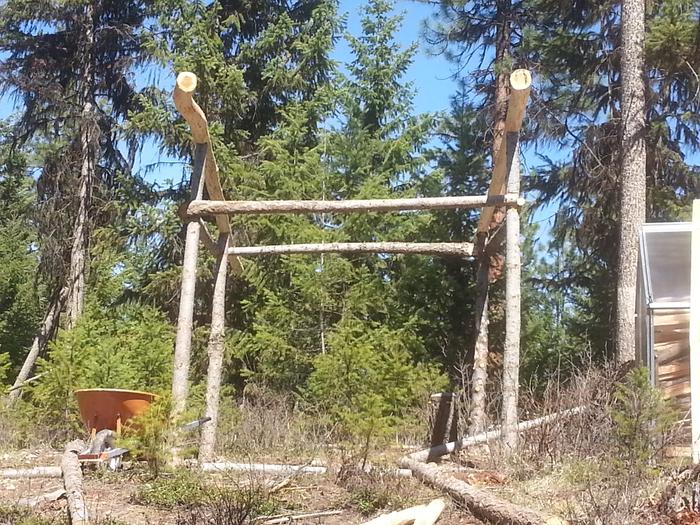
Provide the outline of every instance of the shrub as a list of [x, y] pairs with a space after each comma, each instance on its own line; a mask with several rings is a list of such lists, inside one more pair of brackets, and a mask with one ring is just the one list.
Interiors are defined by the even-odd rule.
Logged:
[[46, 372], [45, 376], [30, 388], [35, 404], [42, 415], [42, 421], [71, 433], [81, 428], [73, 391], [80, 388], [120, 388], [152, 391], [157, 393], [168, 389], [171, 375], [171, 357], [173, 341], [172, 329], [161, 312], [152, 307], [129, 303], [106, 309], [99, 309], [92, 304], [88, 307], [74, 329], [60, 331], [56, 340], [51, 344], [48, 357], [39, 362], [39, 372]]
[[163, 475], [149, 482], [142, 484], [138, 491], [131, 495], [131, 500], [135, 503], [143, 505], [150, 505], [170, 509], [179, 506], [193, 506], [202, 502], [205, 494], [204, 487], [197, 475], [187, 470], [178, 470]]
[[199, 503], [183, 512], [179, 512], [176, 525], [243, 525], [252, 523], [257, 516], [271, 514], [278, 510], [275, 502], [269, 498], [269, 494], [258, 486], [251, 484], [245, 487], [209, 487]]
[[169, 396], [162, 396], [155, 400], [147, 411], [130, 420], [124, 429], [124, 433], [119, 444], [129, 449], [131, 454], [146, 460], [153, 477], [158, 477], [162, 468], [167, 462], [166, 450], [169, 425], [170, 401]]
[[338, 483], [349, 492], [349, 503], [356, 508], [364, 516], [368, 516], [386, 508], [403, 507], [407, 502], [406, 498], [402, 495], [405, 490], [404, 481], [394, 476], [385, 476], [378, 470], [374, 469], [367, 473], [355, 464], [348, 464], [341, 468], [338, 475]]
[[618, 460], [624, 470], [636, 473], [644, 473], [646, 467], [652, 463], [663, 446], [667, 444], [680, 415], [663, 396], [662, 392], [651, 385], [647, 368], [636, 368], [628, 373], [624, 381], [618, 384], [613, 395], [614, 404], [611, 410], [611, 416], [613, 423], [614, 441]]
[[362, 456], [365, 460], [372, 440], [385, 436], [400, 429], [408, 415], [419, 405], [424, 402], [431, 390], [441, 390], [447, 382], [434, 366], [414, 363], [411, 358], [411, 346], [420, 343], [410, 329], [396, 330], [381, 326], [369, 327], [360, 321], [350, 321], [342, 323], [329, 337], [330, 352], [315, 358], [314, 369], [307, 383], [306, 400], [318, 410], [329, 426], [337, 429], [339, 437], [352, 440], [360, 444]]

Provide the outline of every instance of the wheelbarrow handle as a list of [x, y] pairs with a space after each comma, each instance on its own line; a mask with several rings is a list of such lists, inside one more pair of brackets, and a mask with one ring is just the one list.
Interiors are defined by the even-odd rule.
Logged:
[[211, 421], [212, 417], [204, 417], [197, 419], [186, 424], [181, 427], [184, 430], [190, 431], [195, 429], [210, 421]]

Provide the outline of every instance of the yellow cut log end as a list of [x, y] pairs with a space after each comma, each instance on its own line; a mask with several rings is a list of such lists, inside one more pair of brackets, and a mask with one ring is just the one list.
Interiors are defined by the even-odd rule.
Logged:
[[197, 77], [194, 73], [188, 72], [182, 72], [178, 74], [176, 81], [178, 88], [185, 92], [190, 93], [194, 92], [197, 86]]
[[510, 76], [510, 84], [512, 90], [521, 90], [528, 89], [531, 85], [532, 81], [532, 77], [530, 71], [526, 69], [517, 69], [512, 72]]

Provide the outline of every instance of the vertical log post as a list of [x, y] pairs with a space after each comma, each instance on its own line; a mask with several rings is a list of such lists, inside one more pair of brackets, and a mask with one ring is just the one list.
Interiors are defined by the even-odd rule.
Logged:
[[[453, 401], [453, 393], [443, 393], [445, 392], [431, 395], [431, 401], [437, 401], [437, 405], [430, 442], [431, 449], [436, 446], [444, 444], [448, 428]], [[436, 457], [429, 457], [427, 461], [434, 461]]]
[[[520, 217], [518, 208], [509, 208], [506, 213], [506, 288], [505, 292], [506, 312], [505, 338], [503, 363], [502, 442], [506, 455], [515, 452], [518, 444], [518, 403], [521, 317], [521, 263], [520, 240]], [[517, 194], [520, 190], [520, 167], [518, 145], [519, 132], [508, 132], [506, 137], [507, 157], [509, 172], [507, 186], [508, 191]]]
[[471, 393], [469, 434], [476, 434], [485, 430], [486, 424], [486, 386], [488, 371], [489, 297], [489, 256], [484, 253], [480, 257], [478, 262], [476, 284], [475, 327], [476, 335], [471, 382]]
[[[191, 220], [187, 225], [183, 262], [179, 309], [174, 356], [171, 418], [174, 422], [185, 410], [189, 387], [189, 371], [192, 331], [199, 239], [201, 226], [198, 220]], [[204, 185], [204, 181], [202, 176], [205, 166], [208, 144], [199, 142], [195, 147], [192, 177], [190, 183], [190, 194], [191, 200], [198, 200], [202, 198]]]
[[689, 326], [690, 363], [691, 409], [692, 459], [695, 464], [700, 463], [700, 200], [694, 200], [692, 218], [691, 257], [690, 315]]
[[214, 274], [215, 278], [212, 305], [212, 315], [210, 333], [208, 344], [208, 363], [205, 416], [211, 418], [203, 427], [201, 435], [199, 454], [200, 463], [213, 461], [215, 450], [220, 397], [220, 389], [223, 361], [225, 350], [225, 312], [228, 250], [231, 236], [228, 232], [219, 235], [218, 244], [218, 255]]

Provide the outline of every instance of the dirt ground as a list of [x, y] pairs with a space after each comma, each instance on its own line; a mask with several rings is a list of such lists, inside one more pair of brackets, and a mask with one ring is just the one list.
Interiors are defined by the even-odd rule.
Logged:
[[[435, 498], [443, 496], [411, 478], [390, 481], [387, 490], [395, 500], [379, 511], [362, 514], [350, 488], [337, 482], [333, 475], [307, 475], [293, 478], [289, 484], [275, 493], [275, 500], [278, 505], [275, 515], [295, 515], [330, 510], [342, 511], [339, 515], [293, 521], [297, 524], [333, 525], [363, 523], [376, 515], [427, 502]], [[175, 525], [178, 521], [178, 514], [185, 515], [188, 510], [183, 508], [162, 508], [152, 505], [143, 505], [136, 502], [134, 496], [146, 481], [143, 466], [134, 464], [114, 474], [85, 468], [84, 487], [90, 516], [99, 524], [140, 525]], [[37, 478], [33, 479], [0, 479], [0, 507], [14, 506], [23, 499], [49, 493], [62, 488], [62, 481], [58, 479]], [[36, 466], [56, 466], [60, 464], [60, 452], [48, 449], [37, 449], [0, 453], [0, 468], [26, 468]], [[449, 502], [438, 523], [445, 525], [476, 525], [480, 523], [467, 511]], [[57, 524], [65, 523], [66, 509], [65, 499], [42, 503], [34, 507], [35, 513], [52, 520]], [[226, 479], [208, 474], [205, 481], [213, 487], [224, 485], [232, 480], [229, 474]]]

